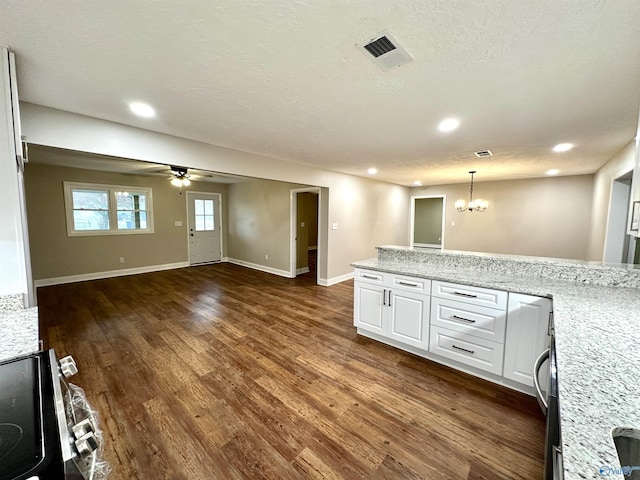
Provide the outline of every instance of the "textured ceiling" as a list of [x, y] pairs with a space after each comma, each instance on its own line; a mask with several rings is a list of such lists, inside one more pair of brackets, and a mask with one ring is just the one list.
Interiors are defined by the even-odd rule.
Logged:
[[[562, 175], [592, 173], [635, 136], [640, 100], [640, 2], [636, 0], [530, 0], [292, 1], [191, 0], [39, 1], [1, 0], [0, 5], [0, 43], [7, 45], [17, 54], [20, 96], [24, 101], [228, 147], [366, 177], [368, 166], [378, 167], [377, 179], [411, 186], [416, 179], [429, 184], [469, 181], [467, 171], [476, 168], [478, 181], [542, 176], [548, 168], [558, 168]], [[416, 61], [397, 69], [383, 73], [355, 46], [388, 27]], [[138, 99], [152, 104], [158, 113], [155, 119], [138, 119], [128, 111], [127, 102]], [[451, 116], [461, 119], [460, 129], [447, 134], [437, 132], [438, 121]], [[572, 142], [577, 146], [569, 153], [555, 154], [550, 149], [559, 142]], [[495, 157], [476, 160], [472, 151], [491, 148]]]

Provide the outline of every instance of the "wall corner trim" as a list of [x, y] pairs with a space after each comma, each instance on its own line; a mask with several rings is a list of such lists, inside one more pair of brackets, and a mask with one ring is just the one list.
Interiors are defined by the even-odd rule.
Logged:
[[327, 279], [320, 278], [318, 282], [320, 286], [331, 286], [354, 278], [354, 272], [349, 272], [349, 273]]
[[260, 271], [284, 277], [290, 278], [290, 272], [288, 271], [266, 266], [245, 261], [228, 257], [226, 261], [230, 263]]

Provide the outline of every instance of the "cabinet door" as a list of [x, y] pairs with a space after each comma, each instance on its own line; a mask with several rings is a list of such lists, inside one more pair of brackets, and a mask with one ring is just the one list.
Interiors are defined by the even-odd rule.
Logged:
[[426, 295], [417, 293], [392, 290], [388, 296], [388, 305], [387, 309], [389, 317], [389, 327], [388, 336], [409, 345], [412, 345], [427, 350], [429, 343], [429, 323], [430, 297]]
[[385, 294], [386, 290], [381, 286], [362, 282], [355, 282], [354, 289], [354, 325], [359, 328], [383, 335], [386, 335], [386, 324], [384, 316], [386, 312], [385, 299]]
[[[550, 299], [518, 294], [509, 294], [506, 337], [505, 344], [504, 370], [503, 377], [533, 387], [533, 368], [536, 358], [549, 346], [548, 326], [551, 309], [551, 303]], [[546, 385], [546, 379], [541, 375], [541, 385]]]

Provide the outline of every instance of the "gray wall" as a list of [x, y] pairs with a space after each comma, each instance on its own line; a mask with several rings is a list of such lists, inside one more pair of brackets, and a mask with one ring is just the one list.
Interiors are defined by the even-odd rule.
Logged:
[[469, 184], [460, 184], [413, 188], [411, 196], [446, 194], [444, 249], [579, 259], [588, 259], [591, 218], [593, 175], [581, 176], [551, 177], [531, 179], [474, 183], [474, 196], [490, 201], [486, 212], [456, 212], [454, 204], [457, 199], [468, 200]]
[[[226, 229], [226, 185], [195, 181], [180, 194], [180, 189], [172, 186], [167, 178], [159, 176], [132, 175], [28, 163], [25, 169], [25, 186], [33, 275], [36, 280], [177, 263], [188, 261], [188, 246], [186, 200], [186, 190], [222, 193], [223, 232]], [[139, 234], [67, 237], [63, 185], [64, 181], [147, 187], [152, 188], [154, 224], [154, 234]], [[174, 221], [182, 221], [182, 227], [175, 227]], [[223, 246], [229, 241], [223, 235]], [[120, 257], [125, 257], [125, 263], [120, 263]]]
[[440, 245], [442, 232], [443, 198], [415, 198], [414, 223], [414, 243], [423, 244]]

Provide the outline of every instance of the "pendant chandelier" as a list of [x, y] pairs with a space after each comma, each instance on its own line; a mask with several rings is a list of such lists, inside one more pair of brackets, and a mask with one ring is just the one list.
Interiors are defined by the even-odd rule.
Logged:
[[470, 191], [469, 201], [468, 203], [461, 199], [455, 202], [455, 206], [456, 210], [460, 212], [467, 211], [474, 211], [483, 212], [487, 209], [488, 205], [488, 201], [480, 199], [473, 200], [473, 177], [476, 171], [470, 171], [471, 176]]

